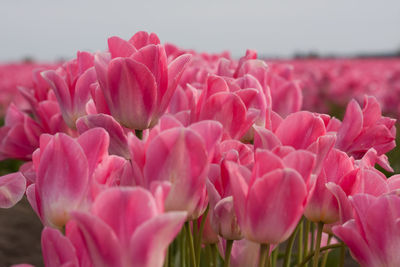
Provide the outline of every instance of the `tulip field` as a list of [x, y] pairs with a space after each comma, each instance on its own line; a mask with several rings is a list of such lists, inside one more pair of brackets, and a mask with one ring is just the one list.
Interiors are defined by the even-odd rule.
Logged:
[[[78, 51], [75, 58], [65, 62], [4, 64], [0, 66], [0, 114], [4, 122], [0, 129], [0, 159], [5, 161], [0, 179], [0, 208], [7, 209], [26, 199], [43, 226], [41, 234], [41, 256], [45, 267], [196, 267], [351, 266], [400, 267], [400, 174], [400, 155], [396, 148], [396, 120], [400, 112], [400, 58], [268, 60], [258, 57], [257, 52], [249, 49], [240, 59], [233, 59], [228, 52], [217, 54], [202, 53], [161, 42], [155, 33], [137, 32], [128, 41], [116, 36], [108, 38], [106, 51], [90, 52]], [[0, 257], [0, 266], [31, 266], [32, 262], [8, 262]]]

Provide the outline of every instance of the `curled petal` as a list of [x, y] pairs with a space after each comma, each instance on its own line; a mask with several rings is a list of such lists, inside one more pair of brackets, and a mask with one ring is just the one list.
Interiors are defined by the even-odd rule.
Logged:
[[0, 208], [9, 208], [15, 205], [19, 201], [21, 200], [25, 192], [26, 186], [26, 180], [22, 173], [18, 172], [17, 173], [13, 173], [5, 175], [0, 177]]

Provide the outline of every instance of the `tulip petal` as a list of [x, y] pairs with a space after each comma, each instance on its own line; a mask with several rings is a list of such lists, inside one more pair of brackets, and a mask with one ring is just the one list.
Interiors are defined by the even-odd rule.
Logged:
[[278, 169], [267, 174], [255, 181], [249, 192], [246, 207], [246, 219], [248, 222], [248, 228], [242, 230], [247, 239], [260, 243], [277, 244], [283, 242], [288, 238], [295, 228], [302, 215], [304, 208], [304, 204], [307, 194], [306, 186], [302, 177], [296, 171], [289, 169]]
[[162, 267], [164, 260], [166, 251], [169, 245], [174, 239], [180, 230], [187, 217], [187, 212], [169, 212], [157, 216], [149, 220], [138, 227], [131, 239], [130, 246], [130, 253], [132, 261], [130, 266], [135, 267]]
[[55, 266], [62, 266], [79, 267], [75, 249], [69, 239], [65, 237], [61, 234], [59, 230], [53, 229], [46, 226], [42, 233], [41, 241], [42, 245], [43, 257], [45, 265], [50, 267]]
[[110, 154], [118, 155], [128, 159], [130, 158], [127, 138], [120, 124], [111, 116], [104, 114], [97, 114], [95, 115], [90, 115], [79, 118], [76, 123], [77, 129], [80, 134], [87, 131], [92, 128], [99, 127], [103, 128], [107, 131], [110, 140], [108, 149]]
[[339, 211], [340, 223], [344, 223], [353, 218], [353, 215], [352, 208], [348, 199], [345, 193], [340, 186], [332, 182], [327, 182], [326, 187], [335, 197], [338, 203]]
[[171, 182], [171, 191], [166, 201], [165, 206], [166, 210], [186, 210], [191, 214], [195, 207], [205, 186], [206, 177], [208, 170], [208, 160], [204, 142], [200, 136], [192, 130], [184, 128], [173, 128], [163, 132], [153, 140], [152, 140], [147, 149], [146, 156], [146, 163], [144, 167], [144, 173], [145, 181], [150, 184], [153, 181], [162, 181], [166, 180]]
[[112, 115], [121, 123], [127, 127], [133, 129], [145, 129], [149, 127], [150, 120], [156, 108], [157, 90], [157, 86], [155, 78], [148, 68], [143, 64], [128, 58], [116, 58], [110, 62], [107, 75], [109, 84], [109, 88], [106, 90], [102, 88]]
[[97, 165], [107, 156], [108, 156], [109, 136], [106, 131], [102, 128], [94, 128], [86, 131], [77, 138], [77, 142], [79, 143], [86, 155], [89, 167], [89, 178], [92, 175]]
[[129, 42], [122, 39], [116, 36], [115, 36], [108, 38], [108, 45], [109, 51], [111, 54], [112, 58], [121, 57], [128, 57], [132, 55], [133, 53], [137, 51], [137, 49], [131, 44]]
[[219, 122], [210, 120], [206, 120], [206, 121], [197, 122], [190, 125], [189, 128], [193, 130], [201, 136], [205, 142], [205, 146], [208, 152], [209, 158], [213, 158], [214, 150], [217, 145], [221, 140], [222, 134], [222, 126]]
[[[239, 139], [241, 133], [245, 133], [251, 125], [248, 125], [247, 129], [243, 129], [243, 126], [246, 122], [246, 108], [242, 100], [236, 95], [232, 93], [226, 92], [221, 92], [216, 94], [215, 94], [208, 98], [203, 107], [200, 114], [200, 120], [215, 120], [220, 122], [223, 126], [225, 134], [234, 139]], [[222, 110], [221, 107], [225, 107]]]
[[334, 234], [338, 236], [342, 240], [343, 240], [350, 250], [353, 258], [358, 261], [361, 265], [366, 266], [380, 266], [376, 259], [373, 258], [377, 256], [371, 252], [371, 251], [365, 241], [362, 237], [357, 230], [354, 219], [349, 221], [342, 226], [337, 226], [333, 227]]
[[262, 127], [257, 126], [253, 126], [255, 131], [254, 132], [254, 149], [260, 148], [264, 149], [271, 150], [276, 147], [282, 145], [281, 142], [274, 133], [269, 130]]
[[130, 38], [129, 43], [133, 45], [136, 49], [140, 49], [145, 46], [150, 44], [154, 44], [155, 45], [160, 44], [160, 41], [157, 35], [153, 33], [149, 34], [147, 32], [143, 31], [140, 31], [136, 33]]
[[191, 55], [187, 54], [180, 56], [173, 61], [168, 65], [168, 85], [167, 89], [164, 93], [160, 103], [159, 110], [160, 113], [162, 113], [166, 110], [174, 92], [180, 80], [183, 73], [186, 68], [192, 57]]
[[158, 211], [157, 206], [150, 192], [138, 187], [136, 188], [111, 188], [98, 195], [92, 207], [92, 213], [97, 216], [113, 229], [113, 231], [121, 242], [121, 246], [126, 247], [129, 245], [129, 239], [135, 231], [138, 226], [155, 216]]
[[68, 111], [72, 110], [72, 98], [70, 90], [66, 82], [56, 71], [52, 70], [48, 70], [41, 73], [42, 77], [46, 80], [54, 92], [56, 96], [61, 108], [64, 111], [62, 112], [64, 116]]
[[123, 267], [122, 262], [123, 260], [121, 256], [124, 248], [120, 246], [118, 239], [112, 229], [104, 222], [100, 219], [92, 215], [79, 212], [72, 212], [72, 217], [76, 222], [90, 256], [93, 266], [104, 267], [112, 266], [119, 267]]
[[36, 194], [41, 200], [41, 206], [38, 207], [39, 213], [42, 214], [45, 225], [60, 227], [64, 225], [68, 220], [69, 216], [69, 211], [76, 209], [81, 203], [83, 199], [86, 195], [89, 181], [88, 162], [83, 150], [80, 146], [77, 141], [66, 135], [60, 133], [55, 135], [42, 153], [40, 163], [38, 170], [38, 174], [36, 186]]
[[296, 150], [283, 158], [283, 162], [285, 166], [296, 170], [303, 178], [307, 186], [309, 183], [310, 177], [315, 165], [315, 158], [316, 158], [314, 154], [308, 151], [304, 150]]
[[26, 186], [26, 180], [24, 176], [19, 172], [12, 173], [0, 177], [0, 208], [9, 208], [13, 206], [22, 199], [25, 192]]
[[289, 115], [284, 119], [278, 127], [275, 133], [278, 138], [280, 139], [283, 145], [288, 145], [292, 146], [297, 149], [306, 149], [311, 144], [317, 140], [320, 136], [324, 135], [326, 131], [324, 123], [322, 119], [310, 112], [304, 111], [300, 111]]
[[234, 201], [235, 212], [240, 226], [245, 225], [246, 215], [246, 202], [249, 188], [246, 179], [245, 175], [249, 176], [251, 175], [248, 170], [246, 175], [246, 169], [243, 167], [233, 162], [226, 162], [226, 166], [229, 173], [229, 177], [232, 190], [232, 193]]
[[346, 111], [342, 124], [337, 133], [337, 138], [336, 147], [346, 152], [348, 148], [354, 140], [360, 133], [362, 129], [363, 123], [363, 117], [361, 108], [355, 100], [352, 100], [348, 105]]

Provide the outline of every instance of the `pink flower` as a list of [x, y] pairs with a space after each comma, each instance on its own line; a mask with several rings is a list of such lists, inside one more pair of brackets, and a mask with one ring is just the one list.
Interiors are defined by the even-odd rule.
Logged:
[[135, 42], [136, 46], [119, 38], [113, 37], [109, 39], [109, 49], [111, 54], [99, 54], [95, 56], [95, 67], [101, 89], [110, 112], [113, 117], [123, 125], [128, 128], [141, 130], [153, 127], [157, 122], [159, 118], [166, 110], [184, 69], [190, 59], [190, 55], [183, 55], [168, 64], [166, 54], [163, 46], [159, 44], [155, 44], [139, 43]]
[[55, 71], [54, 70], [50, 70], [42, 72], [42, 75], [54, 92], [61, 109], [64, 120], [70, 128], [75, 129], [75, 121], [80, 117], [86, 114], [86, 105], [90, 98], [90, 85], [97, 81], [96, 73], [93, 67], [93, 55], [86, 52], [78, 52], [76, 59], [66, 63], [61, 67]]
[[104, 128], [110, 136], [110, 140], [109, 153], [112, 154], [121, 156], [128, 159], [130, 158], [128, 146], [128, 140], [123, 128], [114, 118], [108, 115], [104, 114], [96, 114], [84, 116], [80, 118], [76, 121], [76, 127], [80, 135], [90, 129], [98, 127]]
[[232, 196], [232, 191], [229, 179], [228, 169], [226, 163], [228, 161], [232, 161], [245, 166], [252, 166], [254, 162], [254, 153], [251, 147], [236, 140], [225, 140], [219, 144], [214, 160], [218, 163], [210, 166], [209, 179], [207, 182], [207, 187], [210, 209], [209, 214], [211, 225], [214, 231], [227, 240], [238, 240], [243, 238], [234, 208], [234, 202]]
[[[306, 185], [314, 165], [314, 157], [311, 152], [303, 151], [296, 151], [289, 154], [282, 159], [267, 150], [257, 150], [255, 162], [252, 173], [245, 167], [232, 162], [227, 162], [227, 166], [230, 174], [230, 183], [232, 188], [235, 210], [241, 230], [245, 238], [251, 241], [264, 244], [277, 244], [286, 240], [295, 228], [303, 213], [305, 203], [308, 192]], [[298, 164], [301, 157], [305, 164]]]
[[395, 147], [395, 137], [396, 135], [395, 120], [388, 117], [382, 117], [380, 105], [374, 96], [366, 96], [364, 100], [364, 106], [362, 110], [356, 101], [352, 100], [348, 105], [342, 124], [337, 133], [337, 141], [335, 146], [339, 149], [358, 159], [362, 158], [365, 153], [371, 148], [374, 148], [379, 156], [380, 156], [389, 151]]
[[39, 146], [39, 137], [42, 132], [42, 128], [39, 123], [34, 120], [26, 114], [19, 110], [15, 105], [11, 104], [8, 109], [5, 119], [5, 125], [0, 128], [0, 159], [13, 158], [25, 160], [31, 159], [33, 151]]
[[109, 140], [107, 133], [102, 128], [96, 128], [86, 132], [82, 135], [75, 139], [61, 133], [54, 136], [42, 135], [41, 140], [41, 148], [35, 152], [33, 161], [36, 171], [36, 182], [28, 187], [27, 192], [28, 199], [31, 205], [42, 221], [44, 225], [59, 228], [63, 227], [70, 218], [70, 212], [74, 210], [86, 210], [90, 201], [90, 194], [91, 178], [98, 164], [106, 156]]
[[176, 212], [160, 213], [155, 200], [149, 191], [139, 187], [134, 188], [111, 188], [101, 193], [96, 199], [91, 209], [91, 213], [73, 212], [72, 216], [77, 225], [77, 234], [81, 237], [83, 247], [81, 249], [86, 250], [90, 262], [95, 266], [113, 266], [117, 267], [128, 266], [134, 266], [153, 267], [162, 266], [167, 248], [179, 231], [187, 217], [186, 212]]
[[152, 182], [157, 182], [166, 181], [170, 186], [168, 195], [165, 201], [165, 210], [183, 210], [188, 212], [188, 216], [193, 219], [199, 217], [205, 207], [203, 203], [206, 191], [205, 186], [210, 162], [213, 155], [214, 146], [218, 143], [221, 137], [221, 125], [213, 121], [202, 121], [187, 128], [181, 127], [175, 127], [164, 131], [154, 138], [150, 140], [147, 146], [144, 172], [145, 186], [149, 187]]
[[69, 239], [62, 235], [60, 231], [56, 229], [45, 227], [42, 233], [41, 241], [42, 245], [42, 250], [44, 262], [46, 267], [54, 267], [58, 266], [67, 267], [79, 267], [78, 260], [76, 253], [77, 248], [75, 248]]
[[[223, 139], [240, 139], [244, 137], [246, 133], [250, 130], [252, 125], [257, 122], [263, 126], [265, 123], [266, 102], [265, 97], [257, 80], [254, 77], [250, 76], [235, 80], [224, 79], [223, 77], [215, 76], [209, 76], [206, 82], [206, 84], [198, 101], [196, 109], [192, 114], [193, 120], [214, 120], [218, 121], [223, 125], [224, 129]], [[250, 133], [250, 140], [252, 138]]]
[[333, 227], [333, 231], [349, 248], [353, 258], [359, 262], [363, 266], [377, 267], [384, 266], [400, 266], [400, 258], [398, 252], [400, 248], [400, 230], [399, 226], [400, 218], [400, 200], [399, 196], [393, 195], [385, 195], [378, 197], [374, 197], [370, 195], [363, 194], [359, 194], [350, 199], [355, 215], [354, 219], [348, 221], [342, 225]]
[[355, 169], [352, 159], [347, 156], [347, 154], [336, 149], [332, 149], [326, 158], [321, 171], [316, 180], [315, 186], [310, 193], [310, 195], [304, 214], [308, 219], [314, 222], [333, 223], [339, 221], [339, 210], [337, 201], [333, 194], [326, 188], [325, 184], [329, 182], [333, 182], [342, 186], [346, 192], [352, 189], [346, 188], [351, 185], [345, 182], [347, 180], [346, 175], [353, 175], [352, 171]]

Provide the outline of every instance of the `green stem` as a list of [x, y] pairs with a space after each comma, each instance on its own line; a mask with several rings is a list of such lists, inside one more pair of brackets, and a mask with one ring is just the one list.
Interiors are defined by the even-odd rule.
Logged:
[[258, 267], [265, 267], [263, 266], [269, 267], [269, 256], [270, 244], [261, 244], [260, 247], [259, 263]]
[[212, 263], [214, 267], [218, 266], [217, 265], [218, 250], [216, 244], [212, 244], [210, 245], [211, 247], [212, 259]]
[[[188, 267], [192, 266], [191, 261], [190, 245], [186, 245], [185, 248], [185, 254], [186, 252], [185, 256], [186, 262], [185, 261], [186, 267]], [[189, 238], [188, 240], [187, 234], [185, 237], [187, 242], [188, 242]]]
[[291, 258], [292, 254], [292, 250], [295, 239], [299, 228], [299, 225], [298, 225], [290, 237], [288, 241], [288, 243], [286, 247], [285, 256], [283, 266], [285, 267], [289, 267], [290, 265]]
[[310, 251], [313, 250], [314, 250], [315, 246], [315, 223], [311, 222], [311, 241], [310, 248], [309, 246]]
[[299, 229], [298, 240], [297, 257], [297, 264], [298, 264], [302, 261], [303, 257], [303, 249], [304, 229], [304, 217], [300, 222]]
[[205, 256], [206, 264], [207, 262], [210, 266], [211, 264], [211, 250], [210, 245], [206, 244], [208, 245], [205, 245]]
[[[340, 248], [344, 247], [344, 244], [340, 243], [341, 244], [334, 244], [330, 245], [320, 248], [320, 252], [331, 249]], [[316, 251], [312, 251], [307, 257], [305, 257], [303, 261], [298, 265], [299, 267], [303, 266], [314, 256], [315, 252]]]
[[[325, 267], [328, 259], [329, 251], [329, 250], [324, 253], [322, 262], [321, 266], [324, 267]], [[333, 236], [331, 235], [333, 234], [329, 234], [328, 238], [327, 245], [329, 245]]]
[[276, 266], [277, 261], [279, 254], [279, 244], [278, 244], [275, 249], [274, 249], [272, 253], [271, 266], [274, 267]]
[[142, 140], [143, 136], [143, 130], [139, 130], [135, 129], [135, 135], [136, 135], [138, 139]]
[[198, 258], [197, 249], [197, 245], [198, 241], [197, 241], [199, 237], [198, 236], [198, 223], [196, 219], [192, 221], [192, 225], [193, 239], [195, 252], [196, 258], [196, 263], [197, 261], [197, 256]]
[[184, 267], [186, 262], [185, 256], [186, 252], [186, 249], [184, 237], [184, 228], [179, 235], [179, 246], [180, 262], [180, 266]]
[[170, 257], [170, 248], [168, 248], [167, 251], [166, 256], [164, 262], [164, 267], [169, 267]]
[[346, 247], [344, 243], [343, 242], [339, 243], [342, 245], [340, 252], [340, 257], [339, 266], [342, 267], [344, 266], [344, 263], [346, 251]]
[[205, 224], [209, 209], [209, 207], [208, 205], [205, 211], [202, 216], [202, 219], [200, 223], [200, 228], [198, 232], [198, 236], [196, 244], [197, 265], [198, 266], [200, 266], [201, 253], [202, 237], [205, 225]]
[[309, 251], [308, 244], [309, 246], [308, 240], [309, 242], [309, 237], [311, 222], [309, 220], [305, 219], [305, 229], [303, 247], [304, 245], [303, 252], [303, 259], [308, 255]]
[[191, 266], [196, 267], [196, 260], [194, 246], [192, 234], [190, 229], [190, 225], [189, 221], [186, 221], [185, 224], [186, 234], [188, 241], [190, 255], [191, 261]]
[[322, 232], [324, 223], [322, 222], [318, 222], [318, 229], [316, 242], [315, 247], [315, 253], [314, 258], [313, 267], [318, 267], [319, 255], [320, 251], [320, 247], [322, 235]]
[[66, 225], [63, 225], [61, 229], [60, 230], [61, 232], [65, 237], [66, 233]]
[[224, 267], [229, 267], [230, 265], [230, 260], [231, 252], [233, 244], [233, 240], [227, 240], [226, 242], [225, 259], [224, 263]]

